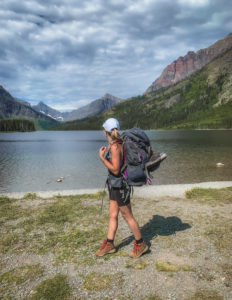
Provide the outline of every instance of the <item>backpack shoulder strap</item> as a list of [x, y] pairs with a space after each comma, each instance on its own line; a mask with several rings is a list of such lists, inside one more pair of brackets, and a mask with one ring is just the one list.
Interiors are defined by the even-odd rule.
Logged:
[[111, 145], [118, 144], [123, 144], [123, 141], [116, 141], [111, 144]]

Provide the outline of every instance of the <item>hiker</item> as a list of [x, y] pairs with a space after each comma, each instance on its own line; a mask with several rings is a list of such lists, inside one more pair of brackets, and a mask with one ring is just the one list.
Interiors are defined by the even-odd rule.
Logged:
[[120, 170], [123, 164], [123, 142], [118, 131], [120, 128], [119, 123], [115, 118], [110, 118], [103, 123], [104, 132], [109, 144], [107, 147], [104, 146], [99, 149], [99, 157], [103, 163], [108, 169], [109, 172], [107, 182], [109, 193], [109, 215], [108, 234], [100, 248], [96, 253], [97, 256], [104, 256], [104, 255], [117, 252], [114, 245], [114, 240], [118, 225], [118, 216], [119, 210], [132, 232], [135, 238], [133, 251], [128, 255], [133, 258], [139, 257], [148, 250], [148, 247], [143, 240], [139, 226], [133, 215], [130, 202], [130, 194], [131, 188], [121, 173]]

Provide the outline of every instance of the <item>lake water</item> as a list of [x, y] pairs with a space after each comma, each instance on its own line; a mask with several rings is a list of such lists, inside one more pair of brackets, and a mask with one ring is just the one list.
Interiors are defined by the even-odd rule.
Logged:
[[[29, 133], [0, 133], [0, 193], [9, 192], [22, 192], [42, 190], [57, 190], [72, 189], [95, 188], [103, 188], [107, 174], [105, 167], [98, 158], [98, 149], [103, 145], [107, 145], [103, 131], [38, 131]], [[232, 130], [153, 130], [146, 132], [151, 140], [152, 146], [155, 150], [166, 153], [168, 157], [154, 174], [153, 184], [190, 183], [194, 183], [206, 181], [222, 181], [232, 180]], [[224, 167], [215, 167], [218, 162], [224, 163]], [[64, 177], [63, 181], [59, 183], [55, 181], [60, 177]]]

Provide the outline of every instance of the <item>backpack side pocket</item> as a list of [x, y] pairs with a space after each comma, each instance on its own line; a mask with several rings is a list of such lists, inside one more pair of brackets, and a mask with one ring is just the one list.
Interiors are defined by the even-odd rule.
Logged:
[[122, 188], [123, 184], [123, 178], [120, 174], [120, 176], [116, 176], [110, 173], [109, 172], [108, 179], [109, 184], [111, 187]]

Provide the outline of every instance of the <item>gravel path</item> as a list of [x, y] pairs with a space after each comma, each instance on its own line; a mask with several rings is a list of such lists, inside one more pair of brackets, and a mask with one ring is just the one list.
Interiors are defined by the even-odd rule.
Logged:
[[[80, 235], [86, 231], [83, 241], [88, 238], [88, 234], [95, 228], [99, 230], [107, 225], [108, 204], [106, 196], [102, 217], [98, 217], [98, 212], [89, 219], [84, 213], [94, 211], [93, 207], [100, 205], [100, 200], [83, 196], [83, 215], [78, 216], [81, 221], [73, 219], [62, 219], [62, 211], [57, 208], [63, 208], [63, 216], [72, 217], [72, 213], [68, 209], [68, 202], [63, 199], [46, 199], [59, 193], [63, 195], [90, 193], [98, 190], [92, 190], [37, 192], [43, 199], [30, 197], [12, 202], [12, 209], [19, 208], [18, 220], [13, 210], [8, 209], [9, 220], [2, 219], [1, 234], [5, 236], [4, 241], [5, 250], [0, 253], [0, 293], [5, 295], [0, 299], [10, 299], [23, 300], [34, 294], [36, 288], [40, 283], [57, 275], [62, 274], [66, 276], [69, 284], [72, 288], [72, 295], [68, 300], [88, 299], [93, 300], [111, 299], [118, 300], [201, 300], [205, 299], [218, 300], [232, 300], [232, 283], [231, 236], [232, 190], [216, 193], [217, 197], [196, 198], [190, 199], [183, 197], [185, 190], [196, 186], [218, 188], [232, 186], [232, 182], [227, 182], [209, 182], [194, 184], [184, 184], [164, 185], [143, 187], [135, 189], [135, 195], [132, 199], [133, 212], [140, 226], [144, 239], [150, 247], [149, 251], [139, 259], [131, 260], [128, 255], [132, 249], [133, 235], [123, 218], [119, 214], [119, 224], [115, 242], [118, 252], [112, 255], [101, 258], [95, 256], [95, 246], [100, 244], [105, 236], [100, 237], [98, 242], [92, 242], [74, 251], [77, 244], [72, 244], [73, 240], [69, 240], [70, 244], [66, 243], [71, 231], [78, 229]], [[19, 271], [22, 266], [34, 266], [38, 264], [43, 270], [43, 275], [36, 275], [32, 273], [33, 277], [24, 282], [17, 284], [13, 275], [7, 277], [8, 272], [15, 269]], [[50, 247], [43, 253], [37, 252], [35, 246], [41, 244]], [[8, 195], [20, 198], [26, 193], [13, 193]], [[53, 231], [58, 240], [53, 244], [50, 235]], [[63, 255], [64, 259], [56, 263], [56, 256]], [[70, 205], [74, 211], [76, 201], [70, 201]], [[82, 258], [84, 252], [89, 253], [85, 262]], [[23, 218], [20, 213], [24, 208], [26, 214]], [[53, 200], [60, 205], [50, 206]], [[69, 252], [69, 247], [72, 251], [70, 257], [66, 256]], [[34, 219], [43, 223], [33, 223]], [[31, 299], [45, 299], [45, 297], [39, 297]], [[58, 219], [59, 223], [54, 216], [54, 211]], [[44, 217], [38, 219], [37, 214]], [[7, 211], [7, 205], [3, 208]], [[73, 261], [74, 257], [78, 262]], [[18, 240], [14, 238], [18, 235]]]
[[[153, 197], [168, 196], [179, 197], [183, 197], [185, 190], [188, 190], [194, 187], [209, 188], [222, 188], [232, 186], [232, 181], [216, 181], [214, 182], [204, 182], [188, 184], [175, 184], [159, 185], [155, 185], [139, 187], [134, 187], [134, 195], [137, 197], [143, 197], [148, 198]], [[72, 195], [88, 194], [92, 194], [96, 193], [101, 189], [80, 189], [78, 190], [70, 190], [48, 191], [31, 191], [31, 193], [35, 193], [39, 196], [43, 198], [47, 198], [52, 197], [59, 194], [63, 196]], [[24, 197], [27, 192], [14, 192], [10, 193], [0, 193], [0, 195], [6, 195], [10, 197], [19, 199]]]

